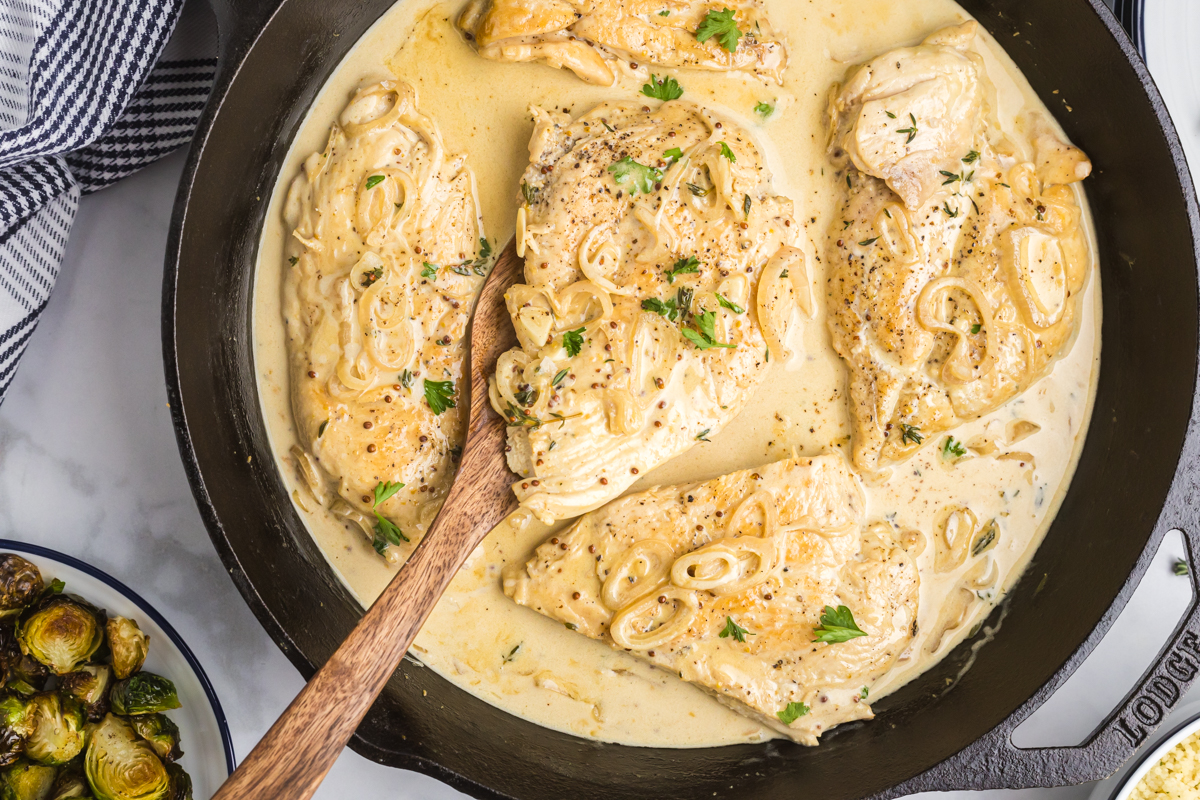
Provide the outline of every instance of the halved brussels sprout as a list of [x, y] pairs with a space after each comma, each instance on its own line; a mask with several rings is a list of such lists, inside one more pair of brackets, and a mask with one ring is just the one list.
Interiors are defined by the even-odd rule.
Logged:
[[192, 793], [192, 782], [189, 774], [181, 767], [177, 764], [169, 763], [165, 766], [171, 779], [169, 800], [193, 800]]
[[167, 761], [175, 761], [182, 756], [180, 732], [174, 722], [164, 715], [155, 713], [131, 717], [129, 721], [139, 736], [146, 740], [161, 758]]
[[84, 776], [81, 763], [77, 761], [71, 765], [63, 768], [59, 773], [53, 785], [49, 800], [92, 800], [91, 790]]
[[119, 682], [113, 687], [110, 697], [113, 712], [120, 715], [134, 715], [155, 713], [178, 708], [180, 705], [174, 684], [166, 678], [147, 672], [141, 672], [125, 680]]
[[14, 554], [1, 554], [0, 559], [0, 609], [7, 611], [18, 610], [32, 604], [44, 590], [45, 586], [41, 573], [37, 567], [25, 559]]
[[48, 800], [58, 770], [54, 767], [36, 764], [22, 760], [4, 769], [0, 774], [0, 797], [4, 800]]
[[130, 724], [110, 713], [92, 731], [85, 758], [86, 777], [96, 800], [172, 800], [172, 779], [163, 763], [148, 744], [138, 736]]
[[112, 656], [112, 667], [118, 679], [125, 679], [140, 670], [148, 653], [149, 637], [142, 632], [135, 621], [121, 617], [112, 617], [107, 620], [108, 641]]
[[83, 750], [86, 739], [84, 728], [86, 721], [82, 705], [69, 696], [65, 699], [56, 693], [41, 693], [30, 699], [28, 705], [28, 717], [33, 727], [26, 744], [26, 756], [38, 763], [57, 766], [71, 761]]
[[32, 723], [29, 717], [27, 702], [15, 696], [9, 695], [0, 699], [0, 766], [7, 766], [17, 762], [24, 753], [29, 736], [32, 731]]
[[74, 671], [78, 665], [90, 659], [104, 641], [104, 613], [80, 598], [69, 595], [51, 594], [44, 597], [22, 615], [17, 627], [17, 635], [22, 651], [48, 667], [58, 676]]
[[109, 693], [113, 680], [113, 671], [108, 665], [85, 665], [76, 671], [60, 678], [59, 689], [73, 697], [83, 705], [89, 720], [98, 722], [109, 711]]
[[22, 655], [18, 662], [8, 671], [8, 678], [5, 688], [23, 697], [29, 697], [45, 689], [49, 679], [49, 671], [46, 666], [29, 656]]

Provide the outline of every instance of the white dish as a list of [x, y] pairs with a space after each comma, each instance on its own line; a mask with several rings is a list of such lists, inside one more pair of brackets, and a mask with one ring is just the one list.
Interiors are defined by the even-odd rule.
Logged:
[[74, 558], [36, 545], [0, 539], [0, 553], [16, 553], [37, 566], [47, 583], [56, 578], [64, 582], [66, 592], [78, 595], [111, 614], [132, 618], [151, 639], [145, 669], [168, 678], [175, 684], [182, 707], [167, 713], [180, 729], [183, 756], [179, 762], [193, 779], [193, 795], [198, 800], [210, 798], [234, 769], [235, 763], [230, 732], [218, 699], [197, 658], [163, 616], [126, 585], [97, 569]]
[[1200, 700], [1183, 705], [1172, 713], [1166, 722], [1130, 761], [1111, 777], [1097, 784], [1088, 800], [1125, 800], [1146, 774], [1162, 757], [1180, 742], [1200, 730]]

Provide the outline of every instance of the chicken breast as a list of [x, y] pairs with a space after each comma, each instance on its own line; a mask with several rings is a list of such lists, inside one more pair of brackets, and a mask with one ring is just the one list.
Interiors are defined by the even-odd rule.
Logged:
[[740, 0], [716, 3], [705, 0], [470, 0], [459, 19], [459, 26], [485, 59], [520, 62], [537, 61], [573, 71], [582, 81], [605, 86], [613, 85], [622, 69], [638, 72], [640, 65], [750, 71], [779, 83], [787, 60], [784, 44], [773, 35], [759, 0]]
[[472, 176], [462, 155], [447, 154], [435, 123], [418, 111], [416, 91], [405, 83], [386, 81], [360, 89], [333, 126], [325, 151], [312, 154], [290, 188], [284, 216], [294, 238], [288, 247], [283, 301], [297, 438], [302, 444], [291, 453], [311, 493], [301, 504], [318, 503], [359, 524], [380, 553], [395, 561], [403, 557], [437, 515], [456, 470], [457, 453], [465, 434], [457, 399], [465, 352], [466, 327], [491, 248], [482, 238]]
[[794, 310], [809, 288], [790, 200], [774, 195], [761, 155], [746, 130], [697, 105], [673, 101], [652, 112], [637, 104], [606, 103], [577, 119], [535, 108], [536, 124], [517, 222], [518, 253], [525, 257], [525, 283], [511, 288], [506, 297], [521, 347], [501, 356], [492, 385], [492, 406], [509, 420], [509, 466], [523, 478], [513, 486], [520, 503], [545, 522], [580, 515], [619, 495], [642, 475], [718, 431], [742, 409], [763, 376], [771, 357], [785, 357], [787, 331], [799, 319]]
[[923, 541], [918, 534], [901, 534], [885, 523], [862, 526], [865, 502], [861, 488], [840, 455], [786, 460], [693, 485], [661, 488], [623, 498], [579, 520], [569, 530], [540, 546], [528, 564], [511, 566], [504, 575], [504, 591], [517, 602], [560, 621], [579, 633], [628, 651], [707, 690], [723, 702], [803, 744], [814, 745], [821, 734], [839, 723], [873, 716], [867, 700], [871, 684], [903, 653], [914, 635], [919, 583], [914, 551]]
[[928, 438], [997, 409], [1041, 378], [1072, 341], [1078, 299], [1091, 263], [1073, 183], [1089, 176], [1091, 166], [1083, 152], [1062, 141], [1047, 120], [1031, 118], [1020, 135], [1009, 136], [993, 121], [991, 88], [981, 61], [971, 50], [976, 22], [936, 33], [920, 46], [892, 51], [856, 69], [831, 95], [831, 157], [845, 171], [846, 199], [829, 238], [827, 307], [834, 347], [849, 366], [854, 464], [865, 473], [882, 475], [886, 465], [909, 456]]

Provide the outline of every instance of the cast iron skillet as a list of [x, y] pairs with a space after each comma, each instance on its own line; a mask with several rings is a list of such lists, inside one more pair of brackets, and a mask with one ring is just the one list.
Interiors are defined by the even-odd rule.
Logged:
[[[406, 660], [360, 727], [351, 747], [380, 763], [426, 772], [476, 797], [609, 798], [615, 795], [663, 798], [892, 797], [916, 791], [1062, 785], [1100, 778], [1115, 770], [1173, 706], [1200, 668], [1200, 608], [1196, 604], [1140, 685], [1081, 747], [1023, 750], [1012, 745], [1009, 734], [1065, 680], [1099, 642], [1136, 586], [1166, 532], [1182, 528], [1193, 559], [1200, 551], [1200, 436], [1196, 406], [1200, 213], [1180, 145], [1143, 63], [1101, 0], [960, 0], [1003, 44], [1072, 137], [1094, 160], [1097, 172], [1086, 184], [1097, 222], [1104, 298], [1103, 356], [1095, 414], [1076, 478], [1036, 561], [988, 625], [1004, 622], [961, 679], [956, 677], [972, 652], [968, 641], [915, 683], [878, 703], [876, 721], [839, 728], [814, 749], [783, 742], [699, 750], [642, 749], [599, 744], [544, 729], [495, 709]], [[220, 0], [223, 65], [192, 148], [176, 204], [167, 255], [164, 294], [164, 350], [171, 405], [185, 467], [213, 541], [238, 588], [273, 639], [306, 677], [329, 656], [362, 612], [333, 574], [292, 508], [273, 462], [259, 410], [251, 349], [251, 285], [259, 230], [282, 160], [306, 110], [341, 58], [394, 0]]]

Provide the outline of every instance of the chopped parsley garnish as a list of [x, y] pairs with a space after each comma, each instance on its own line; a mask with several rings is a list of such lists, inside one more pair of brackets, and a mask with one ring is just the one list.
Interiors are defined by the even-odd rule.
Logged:
[[737, 163], [737, 157], [725, 141], [720, 141], [719, 143], [721, 155], [732, 163]]
[[731, 637], [742, 643], [745, 643], [747, 635], [755, 635], [733, 621], [731, 617], [727, 616], [725, 628], [719, 634], [719, 638], [726, 638]]
[[786, 725], [791, 725], [793, 722], [809, 713], [810, 709], [804, 702], [789, 702], [785, 708], [777, 713], [778, 719]]
[[551, 387], [558, 387], [563, 381], [569, 373], [568, 369], [563, 369], [557, 372], [552, 381]]
[[295, 256], [291, 256], [293, 257], [289, 257], [288, 261], [291, 266], [295, 266], [298, 262], [299, 258]]
[[749, 218], [752, 207], [752, 198], [747, 194], [744, 199], [743, 209], [746, 217]]
[[642, 309], [667, 318], [672, 322], [678, 319], [679, 313], [675, 299], [673, 298], [665, 302], [657, 298], [647, 298], [642, 301], [641, 306]]
[[522, 182], [521, 187], [522, 195], [526, 204], [530, 206], [536, 202], [538, 194], [540, 190], [535, 187], [531, 186], [526, 182]]
[[565, 332], [562, 337], [564, 348], [569, 356], [573, 358], [579, 354], [584, 343], [583, 335], [586, 329], [580, 328], [575, 330]]
[[361, 285], [365, 288], [371, 286], [381, 278], [383, 274], [383, 270], [382, 267], [376, 267], [375, 269], [363, 272], [361, 279]]
[[760, 102], [755, 105], [754, 112], [764, 119], [769, 118], [774, 113], [775, 107], [774, 105], [764, 102]]
[[432, 381], [424, 379], [424, 393], [426, 401], [436, 415], [440, 415], [450, 408], [455, 408], [456, 404], [453, 398], [455, 393], [453, 381]]
[[706, 197], [711, 191], [711, 189], [701, 187], [695, 184], [689, 182], [686, 185], [693, 195], [699, 197]]
[[743, 34], [737, 25], [735, 18], [735, 11], [727, 8], [722, 11], [709, 10], [706, 16], [701, 22], [696, 31], [697, 41], [704, 42], [715, 37], [723, 48], [731, 53], [736, 51], [739, 41]]
[[704, 350], [715, 348], [735, 349], [736, 345], [717, 342], [715, 335], [715, 311], [706, 311], [695, 317], [698, 330], [690, 328], [683, 328], [681, 332], [683, 336], [694, 344], [697, 349]]
[[627, 156], [608, 167], [608, 171], [613, 175], [616, 183], [620, 186], [627, 186], [630, 195], [634, 196], [640, 193], [649, 194], [662, 179], [663, 175], [661, 170], [643, 165]]
[[369, 190], [381, 183], [385, 180], [385, 176], [381, 175], [372, 175], [366, 180], [365, 188]]
[[420, 275], [424, 278], [432, 280], [436, 279], [437, 271], [439, 269], [438, 265], [425, 261], [423, 264], [423, 268]]
[[978, 334], [982, 329], [982, 325], [977, 323], [972, 326], [970, 330], [972, 335]]
[[399, 545], [402, 540], [406, 542], [411, 541], [403, 533], [399, 527], [379, 513], [378, 507], [404, 487], [404, 483], [379, 482], [374, 489], [374, 499], [372, 510], [376, 520], [374, 531], [375, 535], [372, 544], [374, 549], [382, 556], [389, 545]]
[[414, 379], [414, 377], [411, 371], [406, 369], [401, 373], [400, 380], [401, 384], [404, 389], [411, 389]]
[[963, 444], [951, 436], [944, 441], [942, 448], [942, 458], [948, 460], [954, 458], [963, 458], [966, 454], [966, 450]]
[[664, 101], [678, 100], [684, 93], [682, 88], [674, 77], [665, 75], [660, 79], [656, 75], [651, 74], [649, 83], [644, 85], [641, 93], [648, 97]]
[[745, 313], [745, 309], [729, 300], [716, 291], [715, 295], [720, 306], [729, 310], [736, 314], [741, 314]]
[[666, 9], [659, 12], [658, 13], [659, 16], [664, 17], [669, 17], [671, 13], [670, 9]]
[[813, 630], [817, 637], [812, 641], [830, 643], [842, 643], [858, 637], [868, 636], [857, 625], [849, 608], [840, 604], [836, 609], [826, 605], [820, 619], [820, 625]]
[[968, 155], [962, 159], [961, 159], [963, 163], [969, 164], [973, 164], [980, 158], [980, 154], [977, 151], [973, 150], [968, 153]]
[[[907, 128], [897, 130], [896, 132], [902, 134], [907, 134], [906, 144], [910, 143], [914, 140], [918, 133], [917, 122], [914, 115], [910, 113], [911, 126]], [[889, 117], [896, 118], [888, 112]]]
[[901, 442], [906, 444], [909, 443], [921, 444], [924, 437], [918, 426], [913, 426], [901, 423]]
[[869, 246], [873, 245], [877, 240], [878, 242], [879, 237], [872, 237], [874, 238], [867, 239], [859, 242], [858, 244], [861, 246]]
[[679, 275], [684, 274], [699, 274], [700, 261], [695, 256], [678, 259], [673, 268], [666, 273], [669, 283], [674, 283], [675, 278]]
[[664, 158], [673, 163], [682, 160], [684, 156], [684, 154], [681, 148], [676, 147], [665, 151]]
[[861, 690], [860, 694], [860, 698], [865, 700], [868, 697], [869, 691], [868, 687], [864, 686]]
[[711, 441], [707, 437], [711, 430], [712, 429], [706, 429], [695, 436], [696, 441], [711, 443]]

